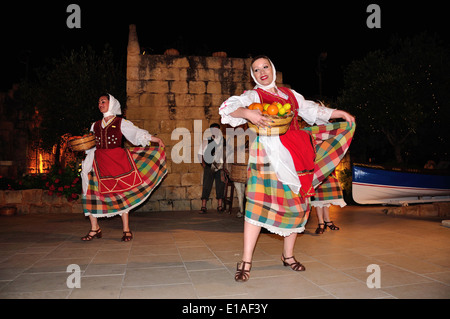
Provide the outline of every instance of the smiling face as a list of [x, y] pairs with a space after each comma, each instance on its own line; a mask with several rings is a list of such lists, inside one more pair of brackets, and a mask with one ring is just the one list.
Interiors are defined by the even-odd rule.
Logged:
[[99, 99], [98, 106], [101, 113], [106, 113], [109, 109], [109, 101], [107, 97], [105, 96], [101, 96]]
[[270, 61], [264, 58], [260, 58], [253, 62], [252, 67], [253, 73], [255, 77], [255, 78], [260, 85], [266, 86], [271, 84], [273, 80], [273, 70]]

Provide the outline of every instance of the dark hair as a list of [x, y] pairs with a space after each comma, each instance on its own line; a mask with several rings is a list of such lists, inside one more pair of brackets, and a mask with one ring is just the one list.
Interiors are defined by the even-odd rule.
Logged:
[[100, 95], [99, 98], [105, 96], [106, 96], [109, 101], [110, 99], [110, 97], [108, 93], [104, 93]]
[[216, 123], [212, 123], [210, 126], [210, 128], [215, 128], [213, 127], [218, 128], [220, 129], [220, 124]]
[[255, 57], [254, 57], [251, 62], [251, 64], [252, 66], [254, 62], [259, 59], [263, 58], [269, 60], [267, 61], [271, 61], [269, 57], [265, 55], [259, 55]]

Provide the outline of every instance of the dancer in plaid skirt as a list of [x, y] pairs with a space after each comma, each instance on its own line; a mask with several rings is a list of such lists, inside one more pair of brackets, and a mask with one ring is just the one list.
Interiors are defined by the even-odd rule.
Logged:
[[331, 230], [339, 230], [340, 228], [333, 223], [330, 219], [329, 212], [329, 207], [332, 205], [338, 205], [342, 207], [346, 206], [346, 202], [344, 200], [342, 190], [338, 179], [334, 170], [315, 190], [315, 194], [311, 201], [311, 206], [315, 207], [318, 220], [318, 226], [315, 232], [317, 234], [323, 234], [327, 227]]
[[[256, 84], [255, 89], [244, 92], [241, 96], [232, 96], [224, 102], [219, 109], [223, 124], [228, 124], [234, 127], [241, 125], [249, 121], [260, 127], [270, 126], [270, 120], [258, 110], [251, 110], [246, 107], [253, 103], [271, 103], [276, 101], [282, 104], [290, 103], [295, 116], [288, 131], [282, 136], [257, 136], [250, 150], [248, 170], [247, 197], [244, 228], [244, 249], [242, 261], [238, 263], [235, 278], [236, 282], [249, 280], [253, 252], [262, 226], [271, 232], [284, 237], [284, 244], [281, 258], [284, 266], [289, 266], [296, 271], [302, 271], [306, 268], [294, 258], [294, 247], [298, 232], [303, 232], [310, 213], [310, 198], [314, 193], [314, 189], [333, 171], [345, 154], [350, 144], [355, 126], [353, 116], [344, 111], [325, 107], [311, 101], [307, 101], [298, 93], [290, 89], [276, 87], [276, 69], [268, 57], [261, 56], [254, 59], [251, 65], [251, 74]], [[296, 117], [301, 118], [311, 125], [319, 125], [300, 130]], [[346, 122], [329, 123], [329, 119], [343, 118]]]
[[[144, 202], [166, 174], [164, 144], [162, 140], [135, 126], [129, 121], [117, 116], [121, 114], [120, 103], [110, 94], [100, 95], [98, 107], [103, 114], [103, 119], [92, 124], [90, 131], [95, 133], [96, 147], [86, 151], [86, 157], [82, 164], [82, 172], [81, 172], [83, 191], [82, 201], [84, 214], [90, 218], [91, 229], [86, 236], [82, 237], [82, 241], [89, 241], [96, 237], [101, 239], [102, 233], [96, 218], [103, 217], [109, 217], [120, 215], [123, 223], [123, 234], [122, 241], [130, 241], [133, 236], [129, 226], [129, 211]], [[143, 146], [131, 148], [122, 148], [122, 136], [133, 144]], [[158, 143], [158, 147], [147, 147], [151, 142]]]

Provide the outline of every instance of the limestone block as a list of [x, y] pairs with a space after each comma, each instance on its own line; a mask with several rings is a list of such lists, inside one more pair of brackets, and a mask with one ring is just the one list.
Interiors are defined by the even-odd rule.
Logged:
[[148, 93], [168, 93], [169, 91], [169, 86], [167, 81], [150, 80], [148, 81], [142, 81], [143, 83], [144, 91]]
[[174, 199], [172, 200], [179, 199], [184, 199], [186, 196], [186, 189], [185, 187], [175, 186], [165, 187], [166, 192], [165, 199]]
[[207, 91], [205, 92], [212, 94], [221, 94], [222, 92], [222, 83], [217, 81], [211, 81], [207, 83]]
[[180, 186], [181, 184], [181, 174], [179, 173], [173, 173], [171, 174], [167, 174], [166, 177], [163, 182], [164, 186], [164, 187], [173, 186]]
[[126, 88], [127, 94], [127, 95], [131, 95], [140, 94], [144, 93], [144, 86], [145, 82], [141, 81], [139, 81], [127, 80]]
[[7, 204], [18, 203], [16, 204], [22, 203], [22, 191], [18, 190], [7, 190], [5, 191], [4, 192], [5, 204]]
[[188, 82], [189, 92], [191, 94], [202, 94], [206, 93], [206, 85], [204, 81], [190, 81]]
[[42, 201], [42, 196], [44, 192], [42, 189], [25, 189], [23, 190], [22, 191], [22, 203], [27, 203], [25, 204], [32, 203], [41, 203]]
[[173, 200], [161, 200], [159, 202], [161, 212], [162, 211], [173, 211]]
[[186, 173], [181, 176], [181, 186], [185, 186], [200, 185], [202, 184], [203, 174], [201, 173]]
[[202, 184], [198, 185], [186, 186], [186, 197], [192, 199], [200, 199], [202, 194]]
[[185, 94], [189, 92], [188, 85], [189, 84], [185, 81], [169, 81], [169, 92], [174, 93], [183, 93]]
[[191, 94], [175, 94], [175, 105], [178, 107], [184, 107], [195, 106], [195, 95]]
[[190, 199], [184, 199], [180, 200], [174, 200], [173, 203], [173, 211], [187, 211], [191, 210], [191, 203]]
[[139, 106], [142, 107], [165, 106], [164, 107], [169, 105], [168, 103], [168, 99], [166, 94], [146, 93], [144, 93], [140, 95], [139, 100]]
[[50, 211], [50, 205], [44, 204], [30, 204], [29, 207], [29, 213], [32, 214], [36, 214], [49, 213]]

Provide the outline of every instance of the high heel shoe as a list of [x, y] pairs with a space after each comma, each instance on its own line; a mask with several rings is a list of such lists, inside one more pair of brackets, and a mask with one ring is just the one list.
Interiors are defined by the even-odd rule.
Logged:
[[[304, 271], [306, 270], [305, 266], [301, 264], [301, 263], [296, 260], [294, 256], [285, 258], [283, 254], [281, 259], [285, 267], [290, 266], [292, 270], [297, 271]], [[285, 261], [289, 259], [293, 259], [294, 261], [294, 262], [290, 264]]]
[[[252, 263], [251, 262], [241, 261], [237, 263], [237, 265], [235, 277], [235, 281], [240, 282], [245, 282], [249, 280], [251, 267]], [[245, 265], [249, 263], [250, 267], [248, 270], [245, 270]], [[238, 267], [241, 266], [241, 268]]]
[[319, 222], [318, 227], [315, 232], [315, 234], [323, 234], [325, 228], [325, 224], [324, 223], [320, 223]]
[[[90, 230], [87, 235], [81, 238], [82, 241], [90, 241], [94, 238], [96, 237], [98, 238], [102, 238], [102, 232], [100, 228], [97, 230]], [[90, 235], [91, 232], [95, 233], [95, 235]]]
[[[122, 236], [121, 241], [127, 242], [132, 240], [133, 239], [133, 235], [131, 231], [123, 231], [123, 238]], [[131, 235], [126, 235], [129, 234]]]
[[324, 223], [325, 223], [324, 229], [326, 229], [327, 226], [330, 230], [339, 230], [340, 228], [338, 226], [334, 225], [333, 221], [328, 221], [330, 222], [325, 221]]

